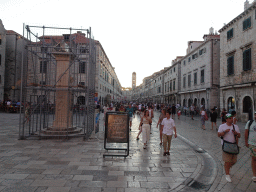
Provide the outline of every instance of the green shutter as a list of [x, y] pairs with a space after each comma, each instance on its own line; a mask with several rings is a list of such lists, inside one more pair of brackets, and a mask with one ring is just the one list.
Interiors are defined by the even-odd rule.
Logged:
[[251, 70], [251, 49], [248, 49], [248, 60], [247, 69], [250, 70]]
[[251, 18], [250, 16], [247, 20], [247, 28], [250, 28], [251, 26]]

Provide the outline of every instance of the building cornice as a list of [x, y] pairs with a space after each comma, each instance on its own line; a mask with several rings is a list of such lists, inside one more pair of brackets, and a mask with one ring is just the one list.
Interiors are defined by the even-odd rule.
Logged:
[[239, 20], [246, 16], [247, 15], [254, 9], [256, 8], [256, 2], [254, 2], [251, 6], [235, 18], [227, 24], [218, 31], [220, 33], [224, 31], [229, 27]]

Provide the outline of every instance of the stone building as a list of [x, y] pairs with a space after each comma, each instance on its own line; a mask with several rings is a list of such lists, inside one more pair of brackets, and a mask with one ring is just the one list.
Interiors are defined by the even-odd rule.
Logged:
[[21, 35], [16, 32], [11, 30], [7, 30], [6, 37], [6, 61], [5, 59], [6, 64], [5, 75], [6, 73], [5, 80], [5, 93], [8, 97], [10, 99], [13, 101], [19, 101], [20, 99], [20, 92], [21, 76], [22, 54], [27, 54], [25, 53], [26, 49], [25, 48], [28, 41], [27, 39], [26, 39]]
[[203, 37], [204, 41], [189, 41], [188, 44], [187, 54], [182, 58], [180, 62], [181, 68], [180, 75], [181, 81], [179, 93], [181, 104], [183, 106], [189, 107], [193, 104], [199, 108], [203, 106], [207, 109], [213, 108], [214, 106], [219, 107], [219, 65], [220, 42], [219, 35], [213, 33], [213, 28], [211, 28], [209, 34]]
[[8, 96], [4, 97], [4, 90], [5, 80], [4, 82], [5, 76], [5, 63], [6, 47], [6, 31], [2, 22], [0, 18], [0, 102], [4, 100], [4, 99], [8, 99]]
[[122, 88], [118, 78], [116, 74], [115, 69], [112, 65], [109, 59], [100, 42], [96, 40], [96, 50], [97, 54], [96, 59], [96, 74], [95, 89], [95, 93], [99, 96], [97, 96], [102, 105], [104, 105], [113, 101], [118, 102], [122, 101]]
[[219, 30], [220, 34], [220, 47], [221, 51], [220, 56], [220, 108], [226, 108], [229, 113], [234, 109], [237, 113], [237, 118], [241, 121], [246, 121], [253, 118], [253, 113], [256, 109], [256, 0], [251, 5], [247, 0], [245, 3], [245, 10], [231, 21], [225, 25]]
[[180, 89], [180, 67], [180, 60], [184, 57], [177, 57], [176, 59], [172, 61], [172, 66], [169, 67], [165, 70], [164, 75], [164, 85], [163, 89], [164, 99], [164, 103], [173, 104], [181, 103], [180, 102], [180, 98], [178, 94]]

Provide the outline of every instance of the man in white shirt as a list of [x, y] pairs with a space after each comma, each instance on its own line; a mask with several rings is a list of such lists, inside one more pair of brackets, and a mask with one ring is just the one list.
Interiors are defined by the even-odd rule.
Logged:
[[252, 180], [255, 182], [256, 182], [256, 112], [255, 110], [254, 116], [254, 120], [250, 121], [248, 121], [245, 127], [245, 146], [249, 148], [251, 152], [250, 154], [252, 158], [251, 161], [251, 163], [253, 174]]
[[[235, 143], [236, 141], [235, 136], [238, 138], [240, 138], [240, 131], [238, 126], [232, 124], [233, 122], [233, 117], [232, 115], [228, 113], [225, 117], [226, 119], [226, 123], [220, 125], [218, 131], [218, 137], [223, 137], [222, 141], [221, 139], [221, 143], [223, 146], [223, 140], [227, 141], [231, 143]], [[225, 163], [224, 164], [225, 171], [226, 175], [226, 179], [228, 182], [232, 182], [230, 175], [230, 169], [237, 161], [237, 154], [230, 154], [223, 151], [222, 154], [222, 158]]]
[[177, 135], [175, 124], [173, 119], [171, 118], [170, 117], [171, 113], [168, 109], [166, 113], [166, 118], [163, 119], [161, 124], [161, 128], [163, 131], [162, 130], [163, 138], [164, 153], [163, 156], [170, 155], [169, 150], [170, 152], [171, 141], [173, 133], [174, 130], [175, 135], [174, 135], [176, 139]]

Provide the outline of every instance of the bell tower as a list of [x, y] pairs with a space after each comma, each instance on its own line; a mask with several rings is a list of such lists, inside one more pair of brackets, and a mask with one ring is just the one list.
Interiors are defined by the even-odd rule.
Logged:
[[133, 90], [136, 86], [136, 72], [133, 72], [132, 75], [132, 88]]

